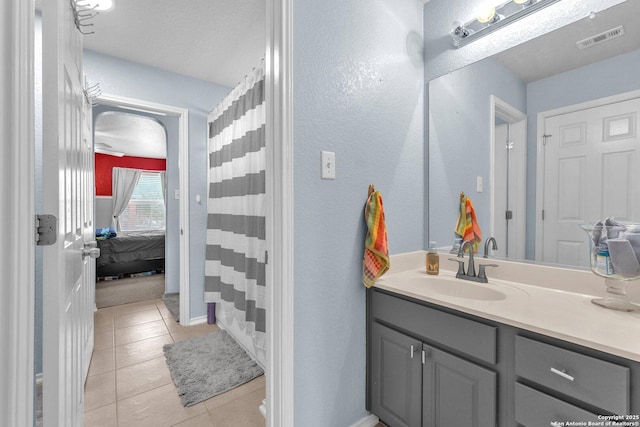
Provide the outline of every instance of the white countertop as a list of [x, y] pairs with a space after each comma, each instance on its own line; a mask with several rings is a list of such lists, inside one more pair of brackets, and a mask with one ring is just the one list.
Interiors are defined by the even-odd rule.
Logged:
[[[624, 312], [607, 309], [593, 304], [590, 300], [604, 295], [604, 281], [590, 272], [489, 259], [476, 258], [476, 272], [478, 264], [494, 263], [499, 264], [499, 268], [487, 268], [488, 285], [454, 278], [456, 263], [448, 262], [449, 254], [440, 254], [440, 274], [436, 276], [427, 275], [425, 271], [425, 251], [419, 251], [391, 256], [391, 270], [375, 283], [375, 287], [498, 322], [563, 340], [640, 362], [640, 312]], [[629, 288], [632, 302], [637, 302], [640, 283], [630, 283]], [[466, 297], [473, 292], [486, 299]]]

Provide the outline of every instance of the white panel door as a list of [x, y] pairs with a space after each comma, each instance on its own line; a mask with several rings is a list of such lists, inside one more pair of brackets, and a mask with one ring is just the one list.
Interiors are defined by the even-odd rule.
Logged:
[[42, 4], [43, 56], [43, 211], [57, 216], [57, 242], [44, 248], [43, 311], [43, 426], [83, 426], [84, 398], [83, 388], [93, 344], [93, 272], [95, 261], [86, 255], [93, 237], [92, 200], [93, 188], [92, 153], [89, 127], [84, 127], [89, 111], [83, 92], [82, 47], [81, 35], [75, 27], [70, 0], [46, 0]]
[[544, 219], [542, 223], [542, 261], [567, 265], [588, 266], [588, 236], [577, 226], [584, 223], [591, 224], [606, 217], [613, 217], [621, 221], [640, 221], [640, 139], [637, 132], [640, 109], [640, 98], [629, 100], [551, 117], [545, 119], [544, 172]]

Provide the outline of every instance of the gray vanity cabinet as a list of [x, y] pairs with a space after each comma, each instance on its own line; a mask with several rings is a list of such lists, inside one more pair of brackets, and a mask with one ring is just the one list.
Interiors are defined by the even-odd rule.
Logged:
[[496, 372], [439, 348], [431, 338], [438, 337], [443, 347], [451, 345], [473, 352], [468, 341], [459, 341], [460, 337], [471, 332], [487, 339], [485, 343], [494, 347], [493, 351], [482, 345], [478, 352], [484, 357], [495, 360], [495, 328], [389, 296], [376, 293], [373, 297], [374, 316], [377, 321], [370, 322], [369, 357], [370, 410], [390, 427], [456, 427], [463, 426], [496, 427]]
[[421, 350], [421, 342], [406, 335], [378, 323], [372, 324], [371, 337], [372, 350], [371, 357], [372, 371], [371, 394], [373, 411], [381, 418], [386, 420], [390, 425], [402, 427], [421, 427], [422, 375]]
[[602, 425], [603, 416], [621, 414], [633, 425], [640, 423], [640, 363], [564, 341], [488, 320], [384, 290], [373, 288], [367, 291], [367, 408], [389, 427], [467, 427], [546, 427], [560, 421], [581, 422], [573, 425]]
[[425, 361], [423, 368], [423, 412], [422, 427], [454, 427], [463, 426], [496, 427], [496, 373], [490, 370], [430, 346], [424, 345]]

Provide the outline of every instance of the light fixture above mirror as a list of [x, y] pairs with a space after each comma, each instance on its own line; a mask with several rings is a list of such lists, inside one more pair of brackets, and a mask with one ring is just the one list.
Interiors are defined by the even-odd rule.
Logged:
[[477, 12], [475, 18], [465, 23], [458, 21], [454, 22], [451, 34], [453, 41], [453, 46], [457, 48], [468, 44], [500, 28], [518, 20], [534, 12], [552, 4], [560, 0], [509, 0], [496, 6], [489, 5]]

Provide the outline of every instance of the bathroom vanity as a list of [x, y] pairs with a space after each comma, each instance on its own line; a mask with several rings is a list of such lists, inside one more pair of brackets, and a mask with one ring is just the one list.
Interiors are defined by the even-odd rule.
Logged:
[[[597, 281], [592, 283], [588, 273], [577, 271], [547, 271], [548, 267], [503, 262], [493, 273], [505, 277], [520, 271], [535, 284], [490, 278], [486, 285], [461, 281], [445, 269], [437, 278], [428, 277], [419, 263], [424, 257], [424, 252], [399, 256], [392, 260], [392, 265], [400, 265], [367, 291], [367, 407], [390, 427], [409, 426], [447, 427], [452, 426], [523, 426], [532, 427], [558, 425], [606, 425], [607, 421], [626, 422], [620, 425], [640, 426], [640, 314], [617, 312], [591, 304], [590, 299], [600, 291]], [[576, 275], [578, 289], [593, 292], [575, 292], [570, 282], [564, 289], [554, 283], [540, 285], [535, 279], [547, 282], [550, 272], [561, 280], [570, 281], [562, 275]]]

